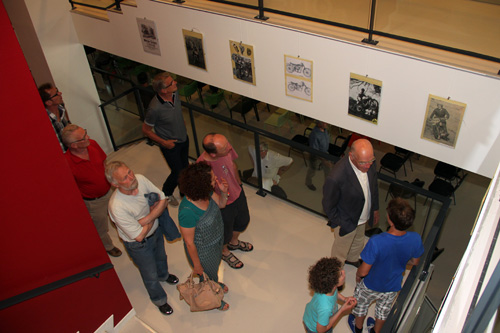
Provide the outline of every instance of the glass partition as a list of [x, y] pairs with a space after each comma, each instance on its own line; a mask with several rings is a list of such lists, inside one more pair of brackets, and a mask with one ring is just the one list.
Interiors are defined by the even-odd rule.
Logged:
[[104, 118], [115, 150], [119, 147], [144, 138], [142, 131], [142, 126], [143, 122], [139, 108], [140, 102], [136, 99], [137, 89], [130, 89], [107, 102], [100, 105], [101, 110]]
[[361, 28], [367, 29], [369, 25], [370, 9], [370, 0], [355, 0], [351, 1], [331, 0], [310, 0], [306, 1], [296, 0], [265, 0], [264, 5], [266, 9], [270, 9], [316, 19], [328, 21]]
[[500, 58], [500, 47], [498, 40], [500, 33], [500, 6], [478, 1], [438, 1], [431, 2], [423, 0], [391, 0], [387, 1], [377, 1], [376, 14], [374, 30], [395, 35], [419, 40]]

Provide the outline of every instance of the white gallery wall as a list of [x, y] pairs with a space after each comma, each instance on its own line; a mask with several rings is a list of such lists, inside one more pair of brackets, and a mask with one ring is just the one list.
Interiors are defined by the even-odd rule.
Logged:
[[[37, 72], [43, 72], [43, 69], [35, 67], [47, 65], [55, 84], [62, 94], [71, 122], [87, 129], [90, 137], [99, 142], [100, 146], [108, 153], [113, 150], [99, 106], [100, 101], [82, 44], [79, 41], [72, 20], [72, 15], [69, 11], [71, 7], [68, 1], [58, 0], [24, 0], [31, 22], [27, 21], [23, 23], [27, 25], [32, 24], [38, 38], [43, 54], [32, 54], [24, 56], [28, 59], [28, 64], [36, 82], [39, 86], [45, 80], [47, 76], [37, 77]], [[6, 8], [12, 7], [14, 11], [23, 10], [16, 0], [3, 0], [11, 4]], [[35, 57], [45, 57], [46, 62], [29, 61]], [[15, 23], [14, 28], [16, 32], [24, 28]], [[27, 52], [25, 47], [22, 52]]]
[[[248, 20], [194, 9], [170, 3], [162, 3], [146, 0], [137, 0], [137, 7], [122, 6], [123, 14], [110, 13], [110, 23], [79, 15], [67, 13], [73, 22], [79, 43], [213, 85], [315, 118], [329, 123], [463, 168], [491, 178], [500, 159], [500, 78], [493, 77], [385, 51], [370, 46], [351, 43], [275, 26], [269, 21]], [[455, 148], [437, 144], [420, 138], [429, 94], [435, 95], [468, 104]], [[377, 125], [347, 115], [350, 72], [382, 81], [382, 94]], [[313, 61], [313, 103], [285, 95], [284, 54], [296, 56]], [[229, 40], [241, 41], [254, 47], [256, 86], [233, 79], [229, 47]], [[207, 71], [188, 65], [182, 33], [182, 29], [192, 30], [203, 34]], [[142, 46], [136, 18], [144, 18], [156, 22], [161, 52], [161, 56], [145, 53]], [[46, 4], [63, 6], [63, 0], [43, 0], [44, 6], [35, 6], [36, 1], [26, 0], [32, 16], [49, 15]], [[81, 47], [73, 40], [67, 40], [74, 48]], [[57, 59], [59, 55], [53, 53], [45, 56]], [[42, 48], [46, 43], [41, 39]]]

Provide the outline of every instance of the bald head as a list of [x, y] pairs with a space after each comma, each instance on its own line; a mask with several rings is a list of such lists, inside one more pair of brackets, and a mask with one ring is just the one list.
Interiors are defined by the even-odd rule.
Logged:
[[358, 139], [352, 144], [351, 149], [349, 153], [350, 160], [356, 167], [358, 169], [362, 172], [366, 173], [370, 168], [373, 163], [374, 163], [375, 159], [373, 151], [373, 148], [369, 140], [364, 139]]
[[227, 139], [224, 135], [215, 133], [209, 133], [204, 137], [203, 142], [203, 146], [205, 151], [212, 157], [216, 158], [225, 156], [229, 153], [232, 148]]

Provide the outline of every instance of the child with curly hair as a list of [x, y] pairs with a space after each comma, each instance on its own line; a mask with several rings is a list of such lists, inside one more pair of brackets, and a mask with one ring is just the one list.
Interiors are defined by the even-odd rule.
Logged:
[[[328, 258], [326, 257], [321, 259], [314, 265], [309, 268], [309, 286], [314, 291], [314, 295], [312, 299], [306, 306], [303, 318], [303, 322], [307, 333], [316, 332], [321, 333], [328, 332], [332, 332], [333, 328], [340, 318], [343, 315], [350, 311], [356, 304], [356, 299], [353, 297], [345, 297], [336, 290], [343, 285], [345, 281], [345, 272], [342, 268], [342, 263], [336, 258]], [[345, 303], [338, 311], [337, 299]]]

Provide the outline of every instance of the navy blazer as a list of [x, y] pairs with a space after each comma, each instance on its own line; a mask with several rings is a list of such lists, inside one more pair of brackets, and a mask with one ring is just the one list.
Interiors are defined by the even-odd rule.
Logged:
[[[343, 236], [355, 230], [364, 206], [365, 200], [362, 188], [354, 171], [349, 161], [349, 155], [345, 155], [333, 168], [326, 180], [323, 189], [323, 198], [322, 202], [323, 208], [328, 217], [328, 224], [332, 229], [340, 225], [340, 235]], [[370, 217], [368, 222], [370, 226], [373, 226], [373, 212], [379, 209], [378, 180], [375, 161], [367, 172], [371, 196], [371, 204]]]

